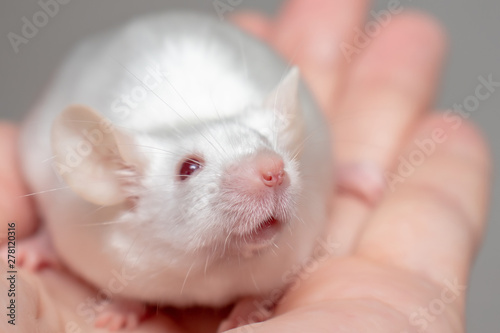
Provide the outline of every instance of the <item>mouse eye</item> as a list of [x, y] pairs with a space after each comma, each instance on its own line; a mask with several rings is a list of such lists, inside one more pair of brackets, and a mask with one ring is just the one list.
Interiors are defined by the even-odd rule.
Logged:
[[196, 157], [192, 157], [185, 159], [182, 163], [179, 172], [179, 176], [180, 180], [185, 180], [191, 175], [203, 167], [202, 160]]

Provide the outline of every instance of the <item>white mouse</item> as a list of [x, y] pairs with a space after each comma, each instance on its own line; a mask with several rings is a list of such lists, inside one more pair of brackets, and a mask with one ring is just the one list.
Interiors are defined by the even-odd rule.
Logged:
[[[265, 296], [285, 284], [284, 273], [310, 257], [318, 239], [325, 231], [334, 185], [330, 138], [327, 124], [309, 92], [301, 82], [299, 70], [291, 66], [262, 42], [231, 25], [201, 14], [170, 13], [145, 17], [82, 44], [73, 52], [24, 124], [22, 131], [21, 149], [24, 172], [51, 241], [61, 261], [77, 275], [118, 299], [127, 299], [153, 304], [186, 307], [198, 305], [220, 307], [247, 296]], [[124, 272], [131, 278], [115, 295], [108, 285]]]

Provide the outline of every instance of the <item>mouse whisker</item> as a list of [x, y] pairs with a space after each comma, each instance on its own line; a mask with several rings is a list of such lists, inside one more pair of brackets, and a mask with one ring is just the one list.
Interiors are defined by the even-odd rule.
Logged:
[[180, 292], [181, 296], [183, 293], [183, 291], [187, 281], [192, 269], [194, 266], [196, 262], [195, 263], [194, 261], [188, 270], [186, 274], [186, 276], [183, 282]]
[[[178, 112], [172, 107], [161, 97], [153, 90], [119, 61], [115, 58], [114, 60], [141, 84], [145, 89], [153, 94], [169, 108], [173, 112], [182, 120], [189, 126], [197, 130], [200, 135], [215, 149], [215, 147], [212, 142], [201, 133], [197, 128]], [[197, 118], [200, 120], [196, 113], [191, 108], [167, 78], [165, 77], [166, 81], [184, 102]]]
[[107, 207], [105, 206], [101, 206], [97, 207], [97, 208], [93, 210], [88, 212], [88, 213], [84, 215], [84, 218], [90, 218], [91, 216], [92, 215], [96, 213], [105, 208]]
[[139, 233], [136, 233], [134, 238], [131, 243], [123, 258], [121, 265], [122, 270], [126, 262], [127, 257], [129, 256], [134, 245], [136, 241], [140, 235]]
[[124, 220], [116, 220], [112, 221], [105, 221], [93, 223], [77, 224], [74, 225], [74, 227], [87, 227], [100, 226], [104, 226], [118, 224], [125, 224], [130, 223], [130, 221]]
[[211, 256], [211, 254], [207, 255], [207, 256], [204, 267], [204, 276], [206, 279], [208, 267]]
[[300, 222], [305, 225], [306, 225], [306, 222], [294, 212], [292, 213], [295, 218]]
[[[205, 124], [199, 117], [198, 115], [191, 107], [184, 98], [175, 87], [167, 78], [166, 81], [171, 87], [183, 102], [190, 110], [192, 113], [197, 119], [201, 124]], [[227, 155], [227, 153], [222, 145], [216, 140], [215, 140], [216, 142], [224, 153]], [[211, 142], [207, 139], [208, 143], [212, 145], [214, 148], [215, 150], [215, 146], [213, 146]], [[215, 139], [215, 137], [214, 138], [212, 134], [212, 139]], [[206, 129], [208, 125], [205, 125], [205, 127]], [[203, 136], [201, 132], [199, 134]]]
[[230, 230], [225, 240], [223, 250], [222, 257], [225, 254], [226, 248], [227, 243], [232, 233], [232, 230]]
[[42, 164], [44, 164], [48, 162], [52, 161], [56, 159], [57, 155], [53, 155], [53, 156], [47, 158], [39, 162]]
[[[152, 146], [136, 144], [131, 143], [133, 144], [118, 144], [121, 146], [130, 146], [142, 148], [146, 148], [154, 150], [158, 150], [160, 153], [164, 153], [174, 155], [180, 156], [181, 155], [176, 152], [169, 151], [162, 148]], [[148, 151], [141, 151], [141, 153], [145, 153]]]
[[258, 292], [260, 293], [260, 288], [255, 279], [255, 277], [252, 270], [251, 272], [250, 270], [250, 276], [255, 287]]
[[[217, 107], [213, 98], [212, 92], [210, 90], [209, 96], [214, 110], [219, 121], [222, 125], [223, 129], [227, 136], [229, 136], [228, 127], [227, 128], [227, 123], [221, 115], [218, 108]], [[226, 157], [228, 156], [227, 152], [224, 151], [226, 150], [223, 150], [226, 155]]]
[[65, 186], [65, 187], [56, 188], [42, 191], [30, 193], [28, 194], [19, 196], [18, 198], [23, 198], [30, 197], [43, 194], [49, 193], [62, 190], [69, 189], [71, 188], [69, 186]]
[[292, 160], [295, 161], [297, 160], [298, 156], [305, 145], [316, 133], [316, 131], [313, 131], [297, 145], [297, 146], [292, 154]]

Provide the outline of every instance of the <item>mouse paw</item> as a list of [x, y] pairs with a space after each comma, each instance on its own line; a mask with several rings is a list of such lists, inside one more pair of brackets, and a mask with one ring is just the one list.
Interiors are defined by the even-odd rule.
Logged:
[[337, 170], [337, 179], [340, 190], [357, 196], [361, 198], [371, 205], [376, 204], [383, 195], [385, 185], [382, 171], [376, 165], [369, 163], [355, 163], [342, 166]]
[[272, 301], [259, 298], [249, 297], [237, 302], [228, 317], [228, 318], [221, 322], [216, 333], [220, 333], [246, 325], [264, 321], [271, 318], [275, 304]]
[[113, 299], [113, 300], [105, 302], [100, 305], [100, 310], [95, 321], [94, 326], [97, 328], [104, 328], [109, 330], [109, 331], [127, 330], [136, 328], [142, 320], [146, 317], [147, 311], [145, 304], [140, 302], [122, 299]]
[[[58, 257], [51, 243], [49, 235], [46, 229], [44, 227], [34, 235], [25, 239], [15, 242], [16, 259], [15, 266], [21, 268], [34, 272], [38, 271], [45, 267], [58, 267], [60, 264]], [[0, 253], [7, 253], [7, 245], [6, 243]], [[9, 258], [2, 256], [4, 260]]]

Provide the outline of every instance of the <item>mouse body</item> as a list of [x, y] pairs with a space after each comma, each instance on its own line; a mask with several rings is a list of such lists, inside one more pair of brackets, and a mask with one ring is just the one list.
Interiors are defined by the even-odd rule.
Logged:
[[308, 260], [326, 227], [334, 184], [330, 136], [327, 123], [300, 77], [299, 70], [290, 65], [262, 42], [231, 25], [201, 14], [185, 13], [168, 13], [145, 17], [82, 43], [74, 50], [23, 125], [21, 137], [21, 153], [23, 170], [52, 243], [62, 262], [83, 279], [112, 294], [111, 282], [121, 276], [124, 282], [118, 296], [154, 304], [184, 307], [198, 305], [219, 307], [249, 295], [266, 295], [287, 283], [285, 273]]

